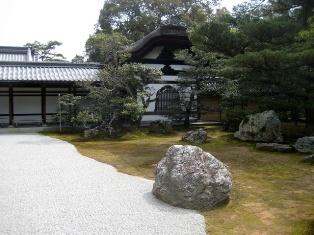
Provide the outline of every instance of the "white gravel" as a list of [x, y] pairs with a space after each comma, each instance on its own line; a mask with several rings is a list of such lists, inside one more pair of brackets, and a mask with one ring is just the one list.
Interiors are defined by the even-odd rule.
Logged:
[[169, 234], [173, 235], [188, 234], [196, 235], [205, 234], [204, 217], [195, 211], [181, 209], [170, 206], [155, 199], [151, 192], [153, 182], [139, 177], [134, 177], [120, 173], [110, 166], [80, 155], [75, 148], [69, 143], [36, 134], [1, 134], [0, 139], [0, 234], [76, 234], [117, 234], [121, 235], [126, 234], [146, 235], [157, 234], [164, 235]]

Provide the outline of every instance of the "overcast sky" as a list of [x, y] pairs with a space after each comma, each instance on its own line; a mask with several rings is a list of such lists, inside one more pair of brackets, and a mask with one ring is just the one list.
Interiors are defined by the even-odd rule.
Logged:
[[[28, 42], [32, 42], [36, 40], [43, 42], [50, 40], [58, 40], [64, 44], [57, 51], [63, 53], [69, 61], [77, 54], [83, 55], [85, 42], [90, 34], [94, 33], [94, 25], [97, 23], [99, 12], [103, 5], [104, 0], [0, 0], [0, 45], [5, 46], [22, 46]], [[222, 5], [231, 10], [234, 5], [244, 0], [222, 0]]]

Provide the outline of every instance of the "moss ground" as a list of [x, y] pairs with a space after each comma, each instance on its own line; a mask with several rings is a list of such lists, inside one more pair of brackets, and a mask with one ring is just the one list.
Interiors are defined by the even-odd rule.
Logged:
[[[265, 152], [256, 150], [253, 144], [240, 142], [234, 139], [230, 133], [224, 132], [218, 127], [208, 127], [208, 134], [210, 139], [207, 143], [200, 146], [228, 165], [232, 173], [234, 186], [229, 203], [210, 211], [201, 211], [205, 218], [208, 234], [277, 234], [297, 234], [310, 235], [314, 234], [314, 165], [302, 161], [304, 155], [293, 153], [285, 154]], [[74, 144], [83, 155], [114, 166], [121, 172], [132, 175], [140, 176], [150, 179], [154, 179], [154, 169], [157, 162], [162, 158], [168, 147], [174, 144], [182, 144], [180, 140], [181, 132], [166, 136], [153, 135], [143, 131], [125, 135], [120, 140], [83, 140], [79, 135], [73, 134], [43, 133], [50, 136], [64, 140]]]

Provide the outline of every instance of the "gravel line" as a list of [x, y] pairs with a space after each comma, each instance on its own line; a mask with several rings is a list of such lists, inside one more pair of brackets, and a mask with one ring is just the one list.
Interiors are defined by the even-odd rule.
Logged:
[[74, 146], [66, 142], [37, 134], [1, 134], [0, 139], [0, 234], [42, 234], [109, 234], [125, 235], [123, 234], [149, 235], [153, 234], [168, 235], [196, 235], [205, 234], [204, 217], [195, 211], [176, 208], [161, 202], [154, 197], [151, 192], [153, 182], [139, 177], [131, 176], [117, 172], [115, 168], [80, 155]]

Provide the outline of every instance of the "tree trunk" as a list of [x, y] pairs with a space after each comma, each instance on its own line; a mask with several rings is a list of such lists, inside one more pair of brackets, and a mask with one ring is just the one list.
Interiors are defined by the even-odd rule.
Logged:
[[187, 109], [189, 110], [186, 110], [185, 115], [184, 125], [186, 129], [189, 129], [190, 127], [190, 116], [191, 110]]

